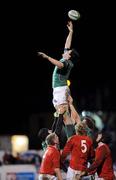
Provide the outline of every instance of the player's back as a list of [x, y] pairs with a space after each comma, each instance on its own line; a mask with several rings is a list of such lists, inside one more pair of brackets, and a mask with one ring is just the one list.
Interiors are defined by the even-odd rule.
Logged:
[[64, 65], [65, 66], [61, 69], [60, 69], [56, 66], [55, 66], [52, 77], [52, 87], [54, 88], [63, 86], [67, 86], [67, 81], [69, 77], [71, 70], [73, 66], [73, 64], [71, 60], [64, 60], [63, 58], [59, 61], [62, 62]]
[[67, 143], [63, 151], [63, 156], [64, 156], [70, 153], [71, 155], [70, 162], [70, 166], [72, 169], [79, 170], [81, 171], [86, 169], [88, 160], [90, 156], [91, 157], [94, 156], [93, 144], [91, 138], [87, 136], [77, 135], [73, 135], [75, 136], [72, 136], [70, 140]]
[[55, 174], [54, 170], [55, 166], [59, 167], [60, 158], [60, 154], [58, 150], [54, 147], [53, 146], [49, 146], [49, 148], [48, 146], [43, 156], [41, 166], [39, 172], [39, 173], [44, 174], [49, 174], [53, 175]]

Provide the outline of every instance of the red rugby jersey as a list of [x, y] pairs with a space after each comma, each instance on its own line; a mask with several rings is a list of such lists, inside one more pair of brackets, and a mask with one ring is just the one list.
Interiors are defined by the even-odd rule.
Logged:
[[53, 146], [48, 146], [43, 156], [41, 164], [39, 171], [40, 174], [46, 174], [55, 175], [55, 173], [54, 169], [56, 168], [60, 168], [60, 153], [57, 148], [56, 148]]
[[87, 163], [89, 158], [94, 157], [93, 143], [90, 137], [87, 136], [75, 135], [71, 137], [66, 144], [62, 153], [62, 156], [61, 157], [63, 161], [67, 155], [70, 154], [71, 154], [70, 165], [71, 168], [75, 170], [80, 170], [82, 171], [86, 169], [87, 167]]
[[95, 156], [95, 160], [91, 166], [86, 170], [91, 174], [91, 171], [97, 168], [97, 172], [99, 177], [102, 178], [104, 178], [106, 180], [113, 180], [114, 177], [113, 168], [111, 153], [110, 149], [109, 149], [108, 145], [104, 144], [105, 143], [100, 143], [96, 149]]

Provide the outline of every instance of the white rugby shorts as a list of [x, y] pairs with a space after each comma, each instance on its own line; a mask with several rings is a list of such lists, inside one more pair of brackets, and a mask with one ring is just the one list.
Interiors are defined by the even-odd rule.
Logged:
[[67, 104], [67, 94], [70, 94], [70, 90], [68, 86], [63, 86], [59, 87], [53, 88], [53, 103], [54, 107], [58, 107], [56, 106], [63, 104]]

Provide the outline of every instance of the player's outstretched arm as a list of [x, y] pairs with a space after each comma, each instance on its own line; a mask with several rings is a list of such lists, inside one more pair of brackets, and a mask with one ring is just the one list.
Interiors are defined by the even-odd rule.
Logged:
[[68, 96], [68, 101], [71, 112], [71, 119], [72, 119], [76, 122], [74, 123], [78, 123], [77, 124], [81, 122], [80, 116], [78, 112], [76, 110], [73, 104], [73, 99], [69, 94]]
[[63, 68], [64, 64], [63, 66], [63, 63], [49, 56], [42, 52], [38, 52], [38, 56], [40, 56], [46, 59], [56, 66], [60, 69]]
[[69, 32], [69, 33], [66, 39], [65, 45], [65, 49], [70, 49], [71, 47], [72, 40], [73, 32], [73, 25], [72, 21], [69, 21], [67, 25]]
[[60, 168], [55, 168], [55, 172], [58, 179], [59, 180], [63, 180], [61, 173]]

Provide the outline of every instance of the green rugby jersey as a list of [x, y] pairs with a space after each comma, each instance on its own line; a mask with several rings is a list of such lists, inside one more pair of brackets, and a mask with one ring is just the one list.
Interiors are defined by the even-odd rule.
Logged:
[[69, 77], [72, 67], [74, 66], [71, 60], [64, 60], [63, 58], [59, 61], [61, 62], [65, 65], [64, 66], [62, 69], [60, 69], [56, 66], [55, 66], [52, 77], [52, 86], [53, 88], [62, 86], [66, 86], [67, 85], [67, 81]]

